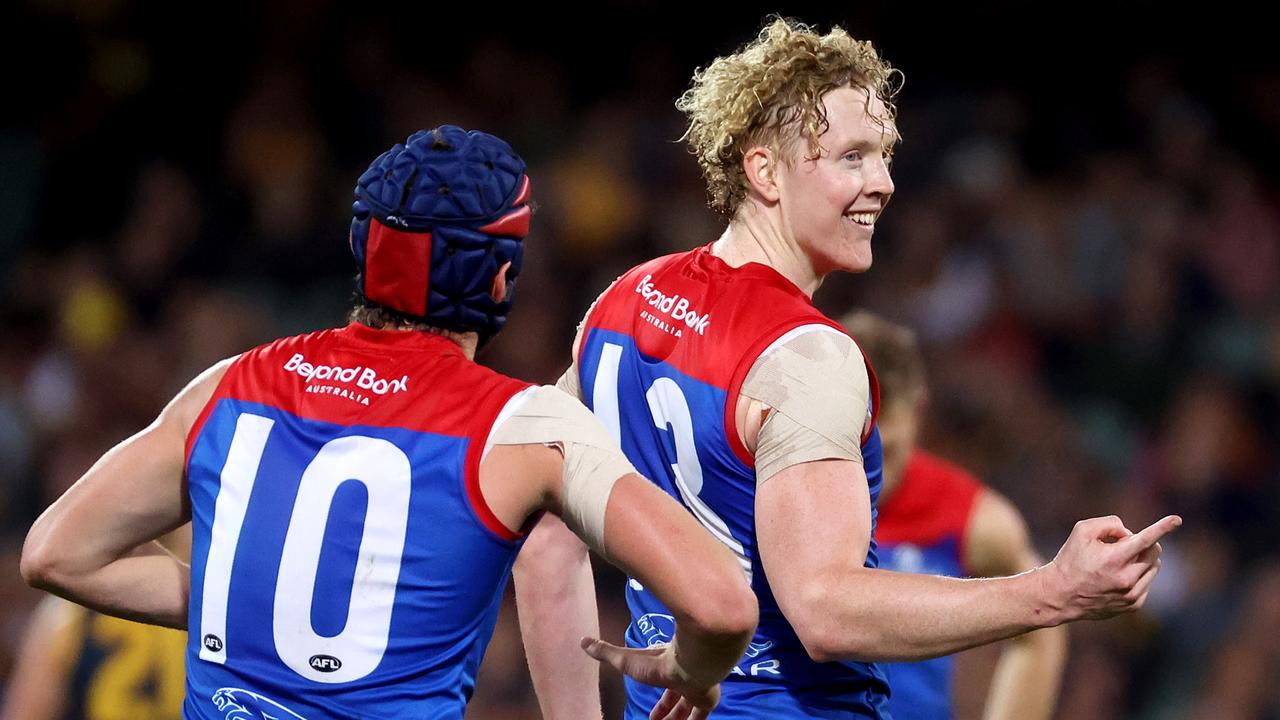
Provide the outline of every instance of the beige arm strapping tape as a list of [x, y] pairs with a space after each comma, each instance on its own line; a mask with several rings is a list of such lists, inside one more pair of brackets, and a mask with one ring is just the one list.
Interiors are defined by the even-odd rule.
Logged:
[[573, 362], [556, 382], [554, 386], [574, 399], [582, 400], [579, 380], [578, 376], [577, 363]]
[[557, 445], [564, 453], [564, 505], [562, 519], [596, 551], [605, 556], [604, 535], [605, 514], [609, 497], [617, 480], [625, 474], [636, 473], [634, 466], [624, 456], [617, 442], [582, 403], [553, 386], [542, 386], [534, 389], [514, 412], [491, 431], [489, 443], [497, 445], [535, 444]]
[[870, 412], [870, 390], [868, 374], [861, 352], [851, 338], [823, 325], [813, 325], [800, 328], [785, 335], [767, 349], [756, 361], [743, 384], [740, 394], [764, 403], [774, 410], [760, 428], [755, 457], [757, 484], [762, 483], [782, 470], [801, 463], [825, 459], [848, 459], [862, 464], [861, 437]]

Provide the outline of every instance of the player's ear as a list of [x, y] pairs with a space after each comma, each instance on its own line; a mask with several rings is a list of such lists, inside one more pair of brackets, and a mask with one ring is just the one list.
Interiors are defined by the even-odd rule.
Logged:
[[507, 288], [506, 273], [513, 263], [507, 260], [499, 269], [492, 282], [490, 295], [494, 302], [501, 302], [506, 298], [507, 292]]
[[763, 145], [757, 145], [746, 149], [742, 161], [749, 189], [767, 202], [777, 202], [779, 196], [776, 173], [776, 167], [779, 160], [779, 154], [770, 147]]

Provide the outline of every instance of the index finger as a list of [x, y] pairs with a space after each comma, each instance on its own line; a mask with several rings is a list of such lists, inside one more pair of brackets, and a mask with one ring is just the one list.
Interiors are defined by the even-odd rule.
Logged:
[[669, 689], [667, 689], [651, 711], [650, 716], [650, 720], [661, 720], [667, 717], [674, 709], [681, 698], [679, 694]]
[[1164, 517], [1130, 537], [1120, 541], [1128, 545], [1135, 554], [1140, 553], [1155, 545], [1160, 539], [1181, 525], [1182, 521], [1181, 517], [1176, 515], [1170, 515]]

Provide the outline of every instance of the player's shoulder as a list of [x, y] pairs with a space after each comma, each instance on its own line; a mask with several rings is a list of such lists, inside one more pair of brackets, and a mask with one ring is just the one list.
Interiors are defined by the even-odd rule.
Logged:
[[924, 450], [916, 449], [909, 459], [905, 471], [905, 480], [931, 496], [943, 496], [949, 499], [975, 495], [986, 487], [980, 479], [968, 470], [956, 463]]
[[509, 375], [472, 361], [457, 362], [456, 370], [449, 375], [459, 381], [475, 386], [495, 387], [514, 392], [533, 387], [535, 383], [513, 376]]
[[848, 334], [844, 329], [820, 313], [814, 314], [801, 311], [791, 316], [787, 322], [770, 326], [766, 323], [760, 323], [762, 331], [769, 335], [769, 343], [760, 354], [765, 355], [783, 348], [792, 349], [810, 347], [822, 350], [822, 357], [837, 355], [843, 358], [850, 357], [862, 358], [862, 352], [855, 339]]
[[963, 538], [968, 534], [977, 504], [984, 487], [973, 475], [956, 464], [917, 448], [908, 460], [900, 485], [881, 503], [877, 537], [884, 542], [910, 542], [920, 544], [933, 544], [944, 538]]
[[197, 377], [188, 390], [200, 383], [208, 384], [210, 393], [219, 394], [248, 376], [257, 377], [267, 372], [267, 368], [275, 365], [288, 366], [292, 358], [292, 367], [285, 368], [295, 370], [303, 364], [308, 356], [314, 357], [319, 344], [327, 344], [332, 341], [333, 329], [283, 337], [269, 341], [247, 349], [235, 356], [222, 360]]
[[813, 318], [795, 318], [792, 322], [779, 326], [763, 328], [749, 347], [755, 348], [744, 355], [751, 358], [752, 373], [756, 374], [768, 368], [792, 377], [805, 379], [816, 387], [828, 386], [834, 388], [849, 384], [860, 388], [867, 383], [863, 356], [855, 341], [837, 325], [808, 321]]
[[804, 342], [821, 342], [839, 349], [844, 354], [862, 354], [854, 339], [843, 326], [829, 317], [813, 304], [812, 299], [773, 268], [757, 263], [749, 263], [734, 270], [730, 282], [725, 283], [726, 291], [713, 311], [723, 309], [729, 311], [731, 331], [741, 336], [761, 338], [769, 348], [787, 343], [801, 336], [811, 336]]
[[659, 256], [635, 265], [621, 274], [601, 293], [593, 307], [607, 307], [635, 295], [648, 298], [654, 287], [654, 279], [663, 277], [669, 273], [676, 272], [691, 259], [693, 250]]
[[261, 344], [243, 352], [238, 359], [238, 363], [248, 363], [281, 356], [286, 358], [303, 350], [330, 347], [339, 340], [340, 332], [346, 328], [330, 328], [321, 330], [281, 337]]
[[638, 279], [648, 275], [654, 275], [670, 269], [674, 269], [692, 260], [696, 250], [691, 250], [661, 255], [650, 259], [633, 266], [621, 274], [612, 285], [613, 291], [626, 286], [630, 281]]

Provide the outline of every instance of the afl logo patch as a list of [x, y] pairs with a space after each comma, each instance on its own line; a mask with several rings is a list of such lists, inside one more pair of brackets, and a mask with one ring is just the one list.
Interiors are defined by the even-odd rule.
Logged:
[[312, 656], [309, 660], [309, 664], [314, 670], [327, 673], [337, 671], [342, 667], [342, 663], [338, 658], [328, 655], [319, 654]]
[[221, 652], [224, 646], [223, 641], [215, 635], [211, 634], [206, 634], [203, 638], [203, 646], [208, 650], [212, 652]]

